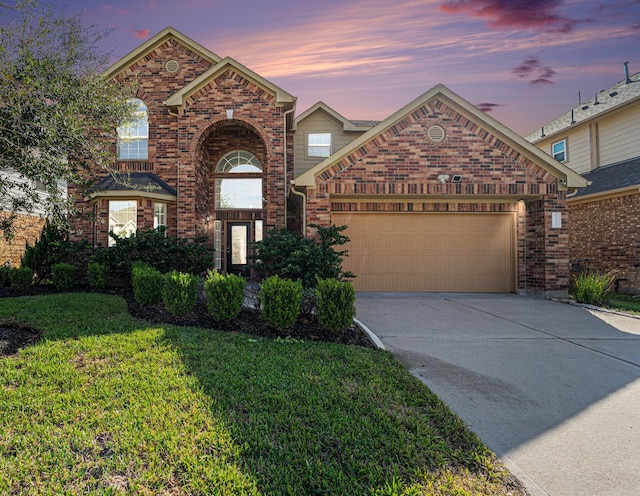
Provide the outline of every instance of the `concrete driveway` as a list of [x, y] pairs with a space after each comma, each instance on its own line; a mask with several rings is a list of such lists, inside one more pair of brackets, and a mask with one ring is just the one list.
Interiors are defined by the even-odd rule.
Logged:
[[532, 495], [640, 495], [640, 320], [586, 309], [562, 303], [515, 295], [382, 293], [359, 293], [356, 299], [358, 317], [407, 368], [453, 409], [487, 444], [526, 486]]

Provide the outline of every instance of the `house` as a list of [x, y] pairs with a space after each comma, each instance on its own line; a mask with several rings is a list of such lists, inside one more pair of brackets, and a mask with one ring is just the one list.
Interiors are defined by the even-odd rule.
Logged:
[[[14, 198], [21, 198], [24, 193], [17, 187], [13, 187], [6, 192], [0, 200], [0, 223], [5, 219], [13, 218], [12, 236], [5, 239], [4, 234], [0, 229], [0, 265], [15, 267], [19, 266], [27, 244], [33, 245], [39, 238], [46, 219], [46, 212], [41, 204], [35, 204], [32, 210], [15, 209], [12, 204]], [[28, 184], [42, 197], [46, 197], [48, 194], [44, 185], [40, 183], [31, 183], [23, 176], [14, 170], [1, 172], [11, 184]], [[65, 193], [65, 185], [61, 185], [61, 193]]]
[[625, 64], [625, 77], [609, 89], [601, 91], [591, 99], [577, 106], [525, 138], [553, 156], [560, 162], [582, 175], [589, 183], [588, 187], [568, 193], [569, 216], [571, 228], [570, 245], [570, 258], [576, 267], [604, 271], [616, 270], [616, 288], [621, 291], [640, 293], [640, 73], [629, 75], [628, 64]]
[[77, 219], [75, 235], [106, 246], [109, 231], [165, 226], [169, 235], [190, 238], [206, 236], [214, 253], [216, 268], [230, 272], [244, 271], [250, 242], [261, 239], [269, 228], [290, 226], [311, 237], [316, 233], [312, 225], [348, 225], [347, 268], [357, 274], [355, 283], [357, 290], [511, 292], [566, 293], [569, 280], [567, 193], [587, 184], [579, 174], [549, 156], [442, 85], [436, 86], [381, 122], [350, 121], [321, 101], [296, 117], [296, 98], [230, 57], [220, 57], [169, 26], [114, 64], [106, 73], [115, 81], [137, 81], [136, 117], [118, 129], [117, 166], [122, 181], [95, 170], [96, 187], [85, 195], [75, 190], [79, 209], [92, 215]]

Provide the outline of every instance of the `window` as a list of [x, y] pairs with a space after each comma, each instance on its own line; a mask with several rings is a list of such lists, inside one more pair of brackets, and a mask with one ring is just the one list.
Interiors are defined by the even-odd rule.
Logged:
[[263, 190], [262, 167], [257, 158], [248, 151], [236, 150], [226, 154], [218, 163], [216, 168], [215, 191], [215, 209], [262, 209]]
[[[118, 201], [109, 201], [109, 232], [113, 232], [120, 237], [128, 237], [136, 234], [137, 226], [137, 202], [134, 200], [122, 200]], [[110, 236], [108, 244], [110, 246], [115, 245], [115, 242]]]
[[331, 154], [331, 133], [308, 133], [308, 140], [307, 155], [310, 157], [329, 157]]
[[167, 221], [167, 203], [162, 203], [154, 202], [154, 229], [161, 227], [166, 227]]
[[130, 100], [134, 108], [132, 119], [118, 127], [118, 157], [122, 160], [146, 160], [148, 156], [148, 111], [146, 105], [139, 99]]
[[552, 157], [561, 162], [565, 162], [567, 160], [566, 145], [566, 139], [552, 144]]

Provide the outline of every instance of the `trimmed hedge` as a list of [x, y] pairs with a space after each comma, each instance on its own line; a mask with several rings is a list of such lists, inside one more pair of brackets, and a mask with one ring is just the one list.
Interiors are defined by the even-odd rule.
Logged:
[[98, 289], [102, 289], [108, 286], [109, 279], [108, 275], [109, 271], [107, 265], [96, 262], [89, 262], [87, 269], [88, 280], [90, 287]]
[[191, 313], [194, 309], [197, 298], [200, 278], [187, 273], [182, 273], [174, 270], [164, 275], [162, 289], [162, 300], [166, 309], [174, 316], [182, 316]]
[[300, 307], [302, 295], [302, 283], [299, 281], [293, 281], [285, 279], [281, 279], [276, 275], [268, 278], [262, 282], [260, 294], [260, 299], [263, 307], [261, 316], [267, 324], [279, 330], [284, 330], [294, 325], [300, 313]]
[[244, 300], [244, 289], [246, 285], [246, 281], [240, 276], [233, 274], [221, 274], [214, 270], [210, 270], [204, 283], [204, 291], [207, 297], [207, 308], [212, 318], [218, 322], [225, 321], [232, 319], [240, 313]]
[[9, 273], [10, 283], [13, 290], [19, 293], [24, 293], [33, 283], [33, 270], [29, 268], [25, 267], [19, 268], [12, 268]]
[[77, 268], [73, 265], [66, 263], [56, 263], [51, 266], [52, 274], [52, 280], [55, 287], [60, 291], [67, 291], [71, 289], [75, 286], [77, 279]]
[[163, 275], [158, 270], [144, 264], [135, 264], [132, 270], [131, 281], [136, 301], [142, 305], [152, 305], [160, 302], [162, 298]]
[[316, 313], [319, 323], [324, 327], [335, 333], [340, 332], [351, 327], [356, 314], [355, 301], [355, 291], [353, 285], [349, 282], [342, 282], [335, 279], [318, 280], [317, 290]]

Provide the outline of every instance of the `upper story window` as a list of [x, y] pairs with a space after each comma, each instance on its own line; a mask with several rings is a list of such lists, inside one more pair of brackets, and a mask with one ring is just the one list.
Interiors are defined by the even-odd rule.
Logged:
[[222, 157], [216, 166], [215, 193], [215, 209], [261, 209], [263, 200], [263, 189], [262, 166], [256, 156], [246, 150], [235, 150]]
[[307, 136], [307, 157], [329, 157], [331, 154], [331, 133], [309, 133]]
[[566, 139], [557, 142], [552, 144], [552, 156], [557, 160], [564, 163], [567, 159]]
[[134, 107], [132, 119], [118, 127], [118, 158], [122, 160], [146, 160], [148, 157], [148, 131], [149, 127], [148, 120], [148, 109], [142, 100], [136, 99], [130, 100]]

